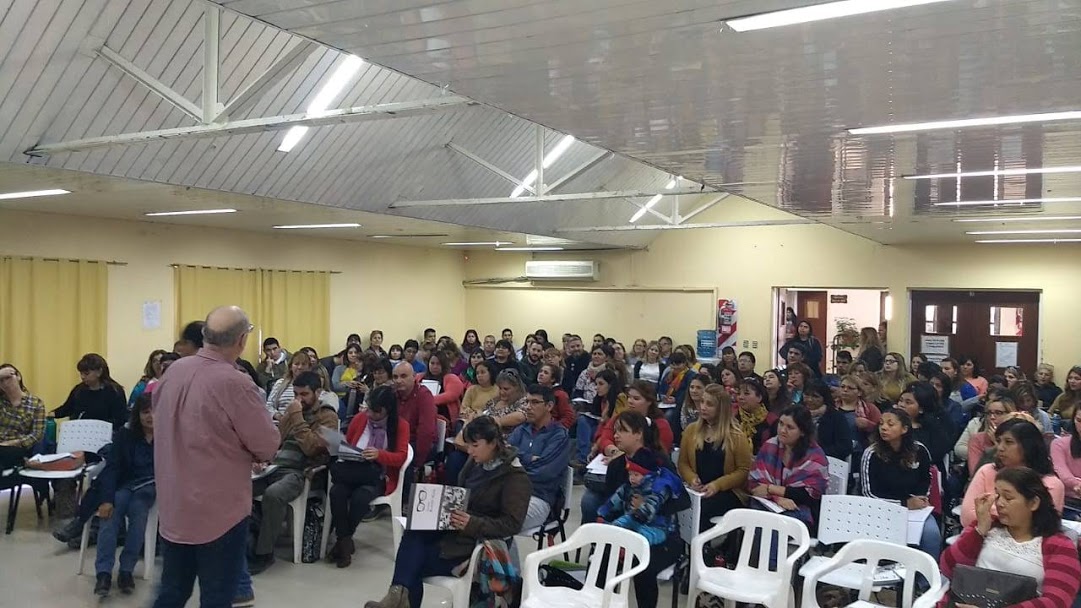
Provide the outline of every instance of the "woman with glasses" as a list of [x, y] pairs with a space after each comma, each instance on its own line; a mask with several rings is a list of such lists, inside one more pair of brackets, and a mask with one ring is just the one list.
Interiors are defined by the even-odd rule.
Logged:
[[984, 414], [982, 418], [975, 418], [968, 423], [954, 447], [954, 452], [956, 457], [966, 462], [969, 475], [973, 475], [981, 465], [987, 451], [995, 446], [995, 432], [999, 424], [1006, 419], [1007, 415], [1016, 411], [1016, 406], [1013, 400], [1003, 391], [992, 390], [988, 392], [988, 399], [984, 409]]
[[[836, 408], [845, 418], [850, 430], [853, 443], [853, 450], [857, 452], [869, 445], [869, 437], [878, 427], [881, 417], [881, 410], [864, 399], [864, 394], [858, 374], [851, 374], [842, 378], [839, 385], [839, 401]], [[862, 374], [870, 375], [869, 371]]]
[[896, 403], [905, 387], [916, 379], [906, 368], [903, 356], [895, 352], [890, 352], [884, 357], [882, 371], [878, 374], [883, 397], [890, 403]]

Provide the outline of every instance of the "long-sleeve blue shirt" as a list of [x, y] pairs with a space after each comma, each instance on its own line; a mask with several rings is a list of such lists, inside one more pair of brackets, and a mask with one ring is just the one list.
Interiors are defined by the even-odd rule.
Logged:
[[123, 428], [116, 433], [105, 458], [106, 464], [98, 479], [101, 490], [102, 502], [113, 503], [117, 489], [132, 488], [154, 479], [154, 446], [143, 437], [137, 437], [133, 431]]
[[570, 455], [568, 434], [565, 428], [555, 420], [551, 420], [546, 426], [537, 429], [529, 422], [521, 424], [512, 431], [507, 442], [517, 448], [519, 461], [526, 471], [533, 487], [533, 495], [554, 506], [569, 464]]

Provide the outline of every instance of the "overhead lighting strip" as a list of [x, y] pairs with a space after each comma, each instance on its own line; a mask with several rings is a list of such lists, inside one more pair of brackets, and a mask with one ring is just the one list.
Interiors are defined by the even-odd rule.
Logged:
[[[319, 91], [307, 108], [307, 116], [317, 116], [326, 112], [363, 65], [365, 61], [353, 55], [348, 55], [335, 71], [328, 82]], [[277, 150], [281, 152], [289, 152], [301, 141], [310, 128], [306, 126], [295, 126], [288, 130], [282, 140]]]
[[1032, 123], [1038, 122], [1042, 123], [1062, 121], [1081, 120], [1081, 111], [1065, 111], [1059, 112], [960, 119], [887, 125], [849, 129], [848, 133], [855, 135], [889, 134], [936, 130], [950, 130], [977, 127]]
[[183, 216], [196, 215], [228, 214], [237, 212], [237, 209], [226, 208], [220, 209], [191, 210], [179, 211], [157, 212], [145, 213], [144, 216], [149, 217]]
[[287, 225], [276, 225], [272, 227], [275, 229], [320, 229], [343, 228], [358, 228], [362, 225], [358, 223], [328, 223], [326, 224], [309, 224]]
[[954, 179], [970, 177], [1007, 176], [1035, 174], [1053, 174], [1076, 173], [1081, 172], [1081, 166], [1062, 166], [1058, 167], [1046, 167], [1015, 169], [1000, 169], [962, 172], [915, 175], [902, 176], [908, 180], [931, 179]]
[[987, 223], [1010, 222], [1024, 222], [1047, 221], [1072, 221], [1081, 220], [1081, 216], [1044, 216], [1026, 216], [1004, 217], [980, 218], [967, 218], [953, 219], [952, 222], [963, 223]]
[[975, 243], [982, 244], [1031, 244], [1044, 243], [1049, 244], [1072, 243], [1081, 243], [1081, 238], [1069, 238], [1067, 239], [994, 239], [976, 240]]
[[953, 201], [933, 203], [933, 206], [944, 207], [987, 206], [1022, 206], [1028, 204], [1047, 204], [1060, 203], [1081, 202], [1081, 197], [1047, 197], [1043, 198], [986, 200], [982, 201]]
[[24, 191], [18, 192], [0, 193], [0, 200], [9, 200], [40, 197], [59, 195], [69, 194], [70, 191], [59, 189], [44, 189], [46, 190]]
[[[654, 207], [656, 203], [660, 201], [663, 195], [659, 194], [656, 194], [648, 200], [646, 204], [637, 211], [630, 219], [630, 223], [634, 223], [643, 217], [646, 212]], [[670, 190], [676, 186], [678, 180], [682, 179], [680, 176], [671, 180], [666, 184], [665, 189]]]
[[[548, 168], [558, 160], [569, 148], [576, 140], [572, 135], [566, 135], [542, 158], [542, 165], [544, 169]], [[531, 187], [538, 176], [536, 168], [533, 168], [522, 181], [521, 185], [516, 186], [510, 194], [510, 198], [516, 198], [522, 195], [527, 188]]]
[[786, 26], [884, 11], [943, 2], [951, 0], [842, 0], [822, 4], [772, 12], [729, 20], [724, 23], [737, 32], [742, 32]]

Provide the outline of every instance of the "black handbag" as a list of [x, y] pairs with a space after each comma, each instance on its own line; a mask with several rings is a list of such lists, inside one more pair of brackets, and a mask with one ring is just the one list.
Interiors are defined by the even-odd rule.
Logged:
[[336, 460], [330, 464], [331, 477], [334, 481], [353, 486], [378, 486], [384, 477], [384, 470], [382, 466], [374, 461]]
[[953, 608], [958, 604], [968, 604], [983, 608], [1000, 608], [1033, 599], [1038, 597], [1036, 580], [1032, 577], [1006, 572], [965, 565], [956, 565], [950, 581], [949, 600], [949, 608]]
[[542, 586], [549, 587], [563, 587], [575, 590], [581, 590], [584, 586], [583, 582], [576, 579], [568, 573], [547, 563], [539, 567], [538, 578]]

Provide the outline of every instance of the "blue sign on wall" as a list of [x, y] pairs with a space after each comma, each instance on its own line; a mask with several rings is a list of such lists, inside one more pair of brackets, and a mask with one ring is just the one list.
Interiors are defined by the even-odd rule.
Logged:
[[700, 358], [715, 358], [717, 355], [717, 334], [716, 330], [697, 330], [697, 356]]

